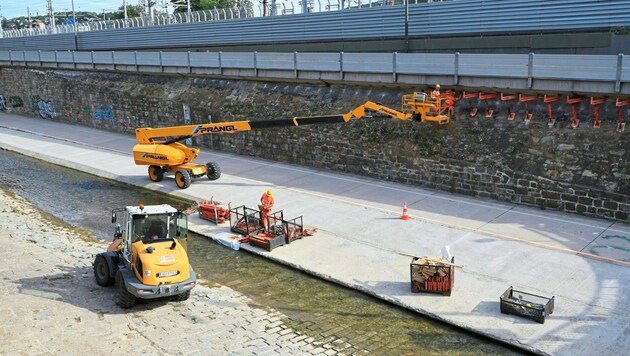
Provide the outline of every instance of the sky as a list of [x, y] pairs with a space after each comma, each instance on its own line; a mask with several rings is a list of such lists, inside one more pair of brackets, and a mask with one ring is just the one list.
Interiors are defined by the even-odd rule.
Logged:
[[[25, 1], [19, 0], [0, 0], [0, 15], [9, 19], [21, 16], [27, 16], [27, 7], [29, 8], [31, 15], [43, 15], [47, 14], [48, 0], [29, 0]], [[75, 11], [86, 11], [95, 12], [101, 14], [105, 8], [105, 12], [111, 12], [116, 10], [123, 5], [123, 0], [74, 0], [74, 5]], [[72, 0], [52, 0], [55, 13], [62, 12], [72, 12]], [[127, 5], [137, 5], [139, 0], [127, 0]]]

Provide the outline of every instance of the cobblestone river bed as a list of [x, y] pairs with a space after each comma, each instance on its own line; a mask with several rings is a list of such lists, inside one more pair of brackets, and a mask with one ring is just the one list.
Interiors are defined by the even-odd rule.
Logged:
[[[427, 354], [517, 354], [522, 352], [490, 340], [451, 327], [380, 301], [365, 295], [310, 276], [243, 251], [232, 251], [196, 234], [190, 234], [188, 245], [190, 259], [196, 271], [209, 287], [227, 287], [247, 297], [252, 308], [278, 310], [283, 325], [322, 345], [332, 345], [346, 355], [370, 353], [380, 355]], [[183, 210], [193, 203], [163, 194], [119, 183], [40, 161], [8, 151], [0, 151], [0, 187], [26, 199], [51, 216], [100, 240], [110, 240], [113, 229], [109, 219], [111, 209], [127, 205], [167, 203]], [[332, 348], [330, 354], [337, 353]]]

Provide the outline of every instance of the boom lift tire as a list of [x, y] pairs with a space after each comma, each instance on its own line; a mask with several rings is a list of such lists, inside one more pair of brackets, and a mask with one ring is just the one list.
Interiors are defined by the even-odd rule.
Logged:
[[136, 305], [138, 299], [134, 295], [128, 292], [125, 286], [124, 279], [122, 276], [122, 272], [118, 271], [116, 277], [116, 285], [118, 289], [118, 305], [123, 308], [130, 308]]
[[180, 170], [175, 173], [175, 180], [176, 184], [180, 189], [184, 189], [188, 188], [191, 184], [192, 180], [190, 173], [186, 170]]
[[207, 172], [206, 172], [208, 180], [217, 180], [221, 175], [221, 170], [219, 165], [215, 162], [208, 162], [207, 164], [206, 162]]
[[180, 302], [184, 301], [188, 299], [189, 299], [191, 293], [189, 292], [191, 291], [185, 291], [187, 292], [174, 296], [173, 298], [175, 301]]
[[97, 284], [104, 287], [113, 284], [114, 280], [113, 276], [110, 275], [109, 267], [106, 260], [104, 256], [98, 254], [95, 259], [94, 266], [93, 265], [94, 274]]
[[148, 174], [151, 181], [155, 182], [159, 182], [163, 180], [164, 175], [164, 171], [160, 166], [152, 165], [148, 167]]

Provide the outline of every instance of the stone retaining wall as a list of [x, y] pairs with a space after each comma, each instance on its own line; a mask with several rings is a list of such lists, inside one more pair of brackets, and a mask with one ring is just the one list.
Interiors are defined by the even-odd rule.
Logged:
[[[570, 106], [557, 104], [553, 115], [559, 120], [552, 129], [546, 126], [546, 105], [529, 105], [535, 119], [529, 125], [523, 122], [522, 106], [514, 102], [511, 109], [517, 112], [517, 120], [505, 120], [506, 102], [490, 101], [496, 113], [494, 118], [486, 118], [480, 113], [475, 119], [466, 115], [471, 105], [483, 107], [483, 103], [461, 100], [458, 104], [459, 116], [448, 125], [440, 126], [431, 123], [403, 122], [391, 119], [367, 119], [345, 125], [322, 125], [305, 127], [269, 129], [229, 135], [204, 136], [195, 139], [197, 144], [220, 150], [313, 167], [351, 173], [463, 194], [630, 222], [630, 140], [627, 132], [615, 132], [617, 109], [610, 103], [599, 108], [604, 121], [600, 129], [592, 128], [592, 109], [588, 103], [580, 104], [578, 111], [582, 123], [579, 129], [570, 129]], [[0, 80], [0, 109], [42, 117], [48, 119], [133, 134], [135, 127], [183, 125], [183, 104], [191, 106], [192, 124], [207, 122], [210, 114], [213, 122], [249, 119], [265, 119], [343, 113], [368, 100], [399, 108], [401, 96], [413, 88], [339, 87], [255, 82], [171, 76], [142, 76], [66, 71], [45, 71], [3, 68]]]

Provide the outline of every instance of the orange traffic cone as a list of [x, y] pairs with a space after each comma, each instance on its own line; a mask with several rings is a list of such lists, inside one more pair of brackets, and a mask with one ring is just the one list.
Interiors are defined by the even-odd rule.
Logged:
[[399, 218], [402, 220], [410, 220], [410, 218], [408, 214], [408, 210], [407, 208], [406, 201], [404, 201], [403, 205], [403, 209], [402, 216]]

